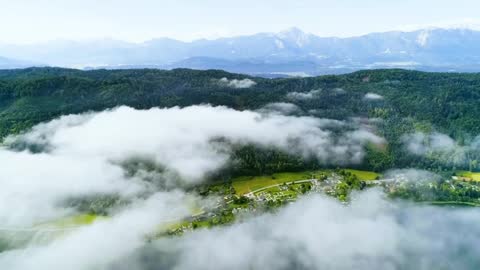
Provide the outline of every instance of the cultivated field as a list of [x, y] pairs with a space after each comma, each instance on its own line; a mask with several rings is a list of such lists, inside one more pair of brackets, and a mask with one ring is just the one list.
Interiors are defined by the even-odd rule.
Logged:
[[478, 172], [463, 171], [459, 171], [458, 173], [457, 171], [457, 176], [461, 177], [466, 178], [466, 180], [476, 181], [480, 181], [480, 173]]
[[[291, 172], [280, 173], [276, 173], [271, 175], [259, 176], [243, 176], [233, 179], [232, 184], [235, 190], [237, 195], [242, 195], [261, 188], [269, 186], [281, 184], [283, 183], [296, 181], [309, 179], [313, 178], [317, 178], [322, 175], [327, 175], [331, 173], [331, 170], [321, 170], [317, 171]], [[379, 174], [369, 171], [363, 171], [359, 170], [347, 169], [347, 171], [357, 176], [359, 179], [364, 181], [375, 180]]]

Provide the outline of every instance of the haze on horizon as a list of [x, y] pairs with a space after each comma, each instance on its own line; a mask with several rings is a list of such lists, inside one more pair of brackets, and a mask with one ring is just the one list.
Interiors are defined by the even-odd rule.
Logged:
[[[124, 0], [70, 0], [66, 1], [54, 0], [20, 0], [16, 1], [0, 0], [3, 12], [0, 18], [0, 43], [19, 44], [35, 43], [61, 39], [70, 40], [101, 39], [109, 38], [133, 42], [140, 42], [160, 37], [167, 37], [187, 41], [204, 38], [208, 39], [251, 34], [261, 32], [277, 32], [294, 26], [311, 33], [322, 36], [335, 36], [342, 37], [355, 36], [373, 32], [382, 32], [394, 30], [413, 30], [426, 27], [462, 27], [480, 29], [480, 20], [476, 19], [480, 5], [479, 1], [469, 0], [458, 0], [454, 2], [447, 0], [396, 0], [392, 1], [372, 0], [359, 1], [351, 0], [332, 1], [320, 0], [302, 0], [298, 1], [270, 0], [259, 2], [254, 0], [234, 1], [208, 0], [203, 1], [179, 0], [140, 0], [136, 1]], [[435, 13], [430, 9], [435, 6]]]

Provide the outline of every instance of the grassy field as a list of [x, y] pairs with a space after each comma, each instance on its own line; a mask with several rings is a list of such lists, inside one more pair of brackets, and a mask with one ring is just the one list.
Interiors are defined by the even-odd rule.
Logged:
[[[318, 177], [319, 174], [327, 174], [331, 172], [330, 170], [322, 170], [318, 171], [290, 172], [271, 174], [273, 175], [259, 176], [244, 176], [233, 179], [232, 184], [235, 190], [237, 195], [242, 195], [261, 188], [268, 186], [280, 184], [287, 182], [291, 182], [296, 181], [309, 179], [313, 177]], [[367, 171], [353, 170], [350, 169], [346, 170], [353, 174], [357, 175], [358, 179], [366, 181], [373, 180], [380, 175], [374, 172]]]
[[106, 219], [109, 217], [86, 214], [79, 214], [77, 215], [71, 216], [38, 224], [32, 228], [40, 230], [45, 229], [59, 229], [59, 230], [79, 227], [88, 225], [92, 224], [96, 221]]
[[105, 219], [106, 217], [88, 214], [80, 214], [78, 215], [72, 216], [57, 220], [50, 222], [43, 223], [36, 226], [34, 227], [41, 228], [52, 228], [50, 227], [59, 228], [64, 228], [81, 226], [85, 225], [89, 225], [96, 221], [97, 220], [101, 219]]
[[365, 171], [349, 169], [347, 169], [345, 170], [355, 175], [361, 180], [366, 181], [370, 181], [374, 180], [381, 175], [378, 175], [380, 174], [370, 171]]
[[[281, 184], [287, 182], [309, 179], [312, 177], [312, 172], [288, 172], [284, 173], [277, 173], [272, 175], [262, 176], [244, 176], [233, 179], [232, 184], [235, 190], [237, 195], [242, 195], [257, 189], [268, 186], [272, 185]], [[314, 173], [322, 173], [320, 171]]]
[[480, 173], [478, 172], [462, 171], [460, 171], [456, 173], [457, 176], [466, 178], [473, 181], [480, 181]]

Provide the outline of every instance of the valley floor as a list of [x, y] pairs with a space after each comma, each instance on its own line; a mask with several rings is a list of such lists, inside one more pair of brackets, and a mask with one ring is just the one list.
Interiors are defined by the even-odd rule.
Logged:
[[[410, 182], [401, 174], [389, 179], [383, 179], [381, 175], [374, 172], [349, 169], [330, 169], [311, 171], [274, 173], [270, 175], [258, 176], [244, 176], [235, 178], [228, 182], [199, 186], [193, 191], [205, 197], [217, 198], [214, 206], [208, 209], [204, 209], [199, 206], [192, 206], [191, 217], [177, 222], [168, 222], [159, 225], [157, 231], [147, 237], [151, 239], [168, 235], [177, 235], [200, 228], [207, 228], [234, 223], [247, 217], [266, 212], [275, 211], [282, 206], [293, 202], [302, 196], [313, 193], [319, 193], [334, 197], [345, 203], [349, 203], [349, 193], [353, 190], [361, 190], [373, 187], [382, 188], [390, 197], [411, 200], [422, 203], [435, 205], [464, 206], [480, 206], [480, 183], [476, 177], [480, 174], [461, 171], [451, 178], [439, 182], [426, 180]], [[14, 245], [23, 246], [39, 233], [52, 237], [60, 237], [69, 231], [88, 225], [109, 217], [92, 213], [84, 213], [41, 224], [31, 228], [0, 228], [0, 241], [9, 238], [22, 239]]]

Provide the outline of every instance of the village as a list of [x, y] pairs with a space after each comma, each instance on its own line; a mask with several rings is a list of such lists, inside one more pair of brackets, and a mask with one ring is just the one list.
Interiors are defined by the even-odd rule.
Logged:
[[[349, 203], [348, 195], [352, 189], [363, 189], [377, 187], [385, 191], [388, 196], [397, 198], [412, 199], [416, 201], [423, 201], [434, 204], [445, 204], [452, 201], [464, 201], [464, 205], [475, 205], [480, 204], [480, 186], [479, 182], [466, 181], [455, 176], [450, 179], [443, 180], [435, 179], [430, 179], [411, 181], [406, 173], [398, 173], [386, 179], [374, 174], [365, 177], [362, 171], [346, 170], [329, 170], [309, 174], [306, 180], [285, 181], [273, 184], [266, 184], [255, 189], [242, 192], [235, 190], [236, 183], [209, 187], [214, 193], [219, 195], [214, 208], [208, 211], [204, 211], [183, 222], [178, 226], [173, 226], [166, 233], [170, 235], [175, 235], [203, 227], [210, 227], [232, 223], [237, 220], [253, 216], [266, 211], [274, 211], [280, 207], [294, 202], [303, 196], [310, 194], [325, 194], [338, 199], [345, 204]], [[460, 203], [455, 202], [456, 206]]]

